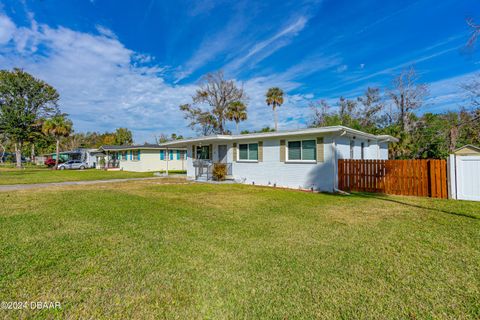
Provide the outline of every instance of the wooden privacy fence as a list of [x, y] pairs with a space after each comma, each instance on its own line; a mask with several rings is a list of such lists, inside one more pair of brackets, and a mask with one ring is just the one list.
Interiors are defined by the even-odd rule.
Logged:
[[342, 159], [338, 161], [338, 169], [339, 189], [345, 191], [353, 191], [376, 192], [389, 194], [419, 196], [439, 198], [447, 198], [447, 168], [445, 160], [344, 160]]

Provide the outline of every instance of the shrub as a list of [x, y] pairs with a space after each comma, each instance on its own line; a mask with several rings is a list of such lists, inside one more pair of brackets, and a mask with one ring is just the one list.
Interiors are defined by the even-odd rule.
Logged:
[[216, 163], [213, 165], [213, 169], [212, 173], [213, 179], [217, 181], [224, 181], [227, 174], [227, 169], [226, 164], [222, 163]]

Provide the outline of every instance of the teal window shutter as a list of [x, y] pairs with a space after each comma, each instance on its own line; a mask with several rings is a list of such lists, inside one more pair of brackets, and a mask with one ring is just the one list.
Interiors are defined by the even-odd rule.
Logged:
[[165, 160], [165, 150], [160, 150], [160, 160]]
[[176, 157], [177, 155], [176, 159], [179, 160], [180, 160], [180, 154], [181, 156], [180, 151], [181, 150], [177, 150], [176, 153]]
[[141, 151], [139, 149], [138, 151], [137, 158], [138, 162], [140, 159], [140, 155]]
[[130, 160], [134, 160], [132, 158], [132, 150], [129, 151], [129, 156]]
[[172, 160], [173, 160], [173, 150], [169, 150], [169, 159]]

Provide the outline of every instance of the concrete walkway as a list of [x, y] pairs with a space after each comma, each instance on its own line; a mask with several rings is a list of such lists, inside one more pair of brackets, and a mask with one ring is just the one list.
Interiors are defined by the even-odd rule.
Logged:
[[56, 187], [76, 185], [89, 185], [107, 183], [114, 183], [130, 181], [156, 180], [160, 180], [166, 178], [177, 178], [178, 176], [173, 175], [171, 176], [160, 176], [156, 177], [136, 178], [112, 179], [105, 180], [75, 181], [56, 182], [48, 183], [26, 184], [2, 185], [0, 185], [0, 192], [5, 191], [25, 190], [29, 189], [51, 187]]

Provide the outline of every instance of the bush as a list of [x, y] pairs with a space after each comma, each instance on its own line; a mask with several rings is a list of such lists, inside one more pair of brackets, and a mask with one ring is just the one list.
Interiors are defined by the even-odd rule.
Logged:
[[226, 164], [220, 163], [216, 163], [213, 165], [213, 169], [212, 173], [213, 179], [217, 181], [224, 181], [227, 174], [227, 169]]

